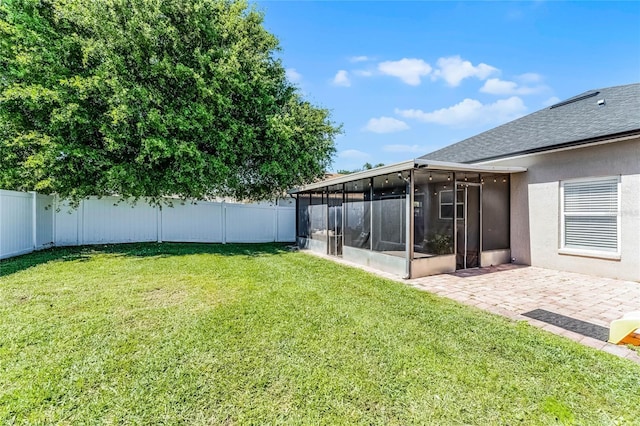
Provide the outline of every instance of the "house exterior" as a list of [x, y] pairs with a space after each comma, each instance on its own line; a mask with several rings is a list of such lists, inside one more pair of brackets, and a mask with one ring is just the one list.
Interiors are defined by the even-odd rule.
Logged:
[[629, 280], [640, 281], [640, 83], [589, 91], [416, 159], [328, 180], [293, 190], [297, 200], [297, 235], [299, 245], [410, 278], [510, 262]]

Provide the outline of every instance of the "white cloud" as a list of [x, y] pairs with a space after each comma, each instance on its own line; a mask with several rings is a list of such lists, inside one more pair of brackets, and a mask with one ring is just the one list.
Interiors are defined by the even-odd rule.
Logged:
[[384, 74], [400, 78], [404, 83], [415, 86], [419, 85], [421, 82], [421, 77], [429, 75], [432, 71], [432, 67], [421, 59], [409, 58], [404, 58], [398, 61], [386, 61], [378, 64], [378, 70]]
[[363, 55], [364, 56], [354, 56], [349, 58], [349, 61], [354, 63], [361, 62], [365, 62], [370, 60], [372, 59], [368, 57]]
[[543, 85], [532, 86], [520, 85], [517, 82], [502, 80], [498, 78], [492, 78], [487, 80], [480, 90], [480, 92], [497, 95], [528, 95], [542, 92], [548, 88]]
[[439, 58], [437, 62], [437, 68], [432, 75], [432, 79], [443, 78], [450, 86], [454, 87], [458, 86], [463, 79], [474, 77], [483, 80], [494, 74], [499, 73], [498, 69], [487, 64], [481, 63], [476, 66], [473, 65], [470, 61], [462, 60], [460, 56], [451, 56], [453, 57]]
[[339, 70], [336, 74], [333, 80], [333, 84], [337, 86], [349, 87], [351, 84], [351, 82], [349, 78], [348, 71], [344, 70]]
[[517, 83], [511, 81], [507, 81], [501, 80], [497, 78], [493, 78], [487, 80], [484, 85], [480, 88], [480, 92], [488, 93], [493, 94], [508, 94], [512, 93], [516, 91], [518, 87]]
[[338, 157], [342, 159], [350, 159], [362, 161], [361, 160], [367, 161], [371, 157], [368, 153], [354, 149], [348, 149], [338, 153]]
[[384, 145], [382, 150], [389, 152], [412, 153], [420, 153], [424, 154], [429, 148], [417, 145], [392, 144], [390, 145]]
[[540, 74], [534, 73], [525, 73], [515, 77], [517, 80], [524, 84], [529, 83], [537, 83], [541, 82], [543, 78]]
[[302, 80], [302, 76], [301, 74], [297, 72], [295, 68], [289, 68], [287, 69], [286, 70], [286, 76], [289, 81], [293, 83], [298, 83]]
[[543, 106], [550, 106], [560, 102], [560, 98], [556, 97], [557, 96], [552, 96], [543, 102]]
[[416, 119], [424, 122], [450, 126], [459, 126], [483, 124], [497, 124], [506, 122], [522, 116], [527, 109], [522, 100], [518, 96], [514, 96], [507, 99], [499, 100], [490, 104], [483, 104], [477, 100], [467, 98], [455, 105], [448, 108], [444, 108], [430, 112], [415, 109], [403, 110], [396, 109], [395, 113], [403, 117]]
[[403, 131], [409, 129], [409, 126], [404, 122], [400, 120], [390, 117], [383, 117], [377, 118], [371, 118], [362, 130], [375, 133], [391, 133]]
[[373, 72], [369, 70], [354, 70], [351, 72], [355, 75], [363, 77], [369, 77], [373, 75]]

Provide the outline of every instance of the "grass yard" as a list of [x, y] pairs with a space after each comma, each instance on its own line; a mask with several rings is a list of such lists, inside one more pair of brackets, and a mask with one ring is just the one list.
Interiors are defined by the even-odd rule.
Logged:
[[523, 324], [517, 323], [357, 270], [275, 245], [138, 244], [48, 250], [0, 262], [0, 424], [50, 424], [249, 424], [266, 423], [335, 424], [355, 423], [368, 424], [637, 424], [640, 395], [640, 366]]

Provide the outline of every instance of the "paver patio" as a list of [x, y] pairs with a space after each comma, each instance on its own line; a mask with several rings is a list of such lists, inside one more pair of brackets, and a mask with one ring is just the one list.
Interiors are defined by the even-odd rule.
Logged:
[[575, 273], [551, 270], [535, 267], [509, 264], [476, 269], [463, 270], [455, 273], [405, 280], [400, 277], [334, 257], [318, 255], [338, 262], [363, 269], [381, 276], [485, 310], [517, 320], [522, 320], [548, 331], [563, 336], [580, 343], [640, 363], [640, 357], [637, 352], [624, 346], [612, 344], [580, 334], [534, 319], [523, 316], [524, 313], [537, 309], [542, 309], [608, 328], [611, 321], [620, 318], [627, 312], [640, 310], [640, 283], [598, 277]]

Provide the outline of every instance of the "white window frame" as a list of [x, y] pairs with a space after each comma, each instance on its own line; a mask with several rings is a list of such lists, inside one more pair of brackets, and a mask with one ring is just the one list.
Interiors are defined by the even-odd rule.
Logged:
[[[598, 177], [571, 179], [560, 181], [560, 247], [558, 251], [561, 254], [619, 260], [621, 256], [621, 178], [619, 174], [614, 176]], [[597, 212], [583, 213], [570, 213], [569, 216], [574, 216], [592, 217], [596, 216], [605, 217], [616, 217], [616, 244], [617, 248], [616, 252], [605, 250], [567, 247], [565, 240], [565, 219], [567, 215], [565, 211], [565, 193], [564, 189], [565, 183], [594, 182], [612, 180], [617, 179], [617, 211], [615, 215], [610, 213]]]

